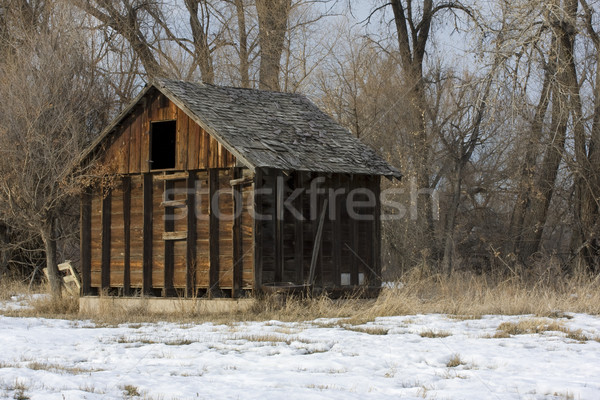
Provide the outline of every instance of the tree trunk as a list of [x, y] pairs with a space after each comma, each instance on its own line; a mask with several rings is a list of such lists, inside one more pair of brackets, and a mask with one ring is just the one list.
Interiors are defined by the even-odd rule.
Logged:
[[[600, 272], [600, 179], [600, 36], [593, 25], [592, 12], [586, 1], [581, 1], [584, 11], [584, 22], [588, 33], [592, 40], [596, 54], [596, 70], [594, 90], [594, 110], [589, 141], [586, 146], [586, 137], [583, 114], [582, 100], [579, 92], [575, 90], [571, 101], [574, 112], [574, 134], [576, 163], [575, 168], [575, 238], [572, 244], [572, 250], [580, 257], [591, 272], [596, 273]], [[578, 82], [577, 73], [574, 61], [570, 67], [570, 72], [574, 82]]]
[[416, 175], [417, 189], [420, 193], [417, 197], [417, 217], [418, 239], [422, 246], [421, 250], [423, 257], [439, 259], [434, 240], [434, 223], [432, 213], [432, 196], [430, 162], [431, 145], [428, 133], [426, 129], [427, 101], [425, 93], [423, 70], [423, 62], [433, 16], [433, 4], [431, 0], [424, 0], [423, 5], [422, 20], [415, 23], [409, 10], [405, 10], [400, 0], [392, 0], [390, 4], [394, 14], [394, 20], [396, 27], [401, 66], [405, 76], [407, 87], [407, 95], [410, 105], [408, 127], [412, 138], [414, 151], [412, 159], [412, 166]]
[[48, 276], [50, 293], [53, 297], [57, 298], [61, 297], [62, 283], [59, 274], [57, 262], [57, 247], [55, 235], [55, 219], [53, 218], [46, 221], [45, 225], [41, 228], [40, 233], [44, 245], [46, 256], [46, 265]]
[[[193, 38], [195, 51], [194, 52], [195, 61], [200, 69], [202, 81], [210, 84], [214, 83], [214, 72], [211, 52], [208, 41], [208, 37], [205, 31], [205, 27], [198, 15], [200, 2], [197, 0], [184, 0], [189, 13], [189, 20]], [[202, 3], [203, 8], [207, 6]], [[206, 9], [204, 12], [208, 13]]]
[[260, 89], [276, 91], [280, 90], [279, 79], [281, 57], [283, 52], [285, 36], [287, 29], [288, 18], [291, 6], [291, 0], [257, 0], [256, 3], [259, 25], [259, 42], [260, 46], [259, 87]]
[[452, 187], [452, 199], [448, 211], [444, 236], [444, 246], [442, 262], [442, 270], [449, 276], [451, 275], [453, 270], [454, 244], [454, 237], [456, 222], [456, 216], [458, 212], [458, 208], [460, 204], [462, 176], [462, 166], [460, 161], [459, 161], [455, 171], [455, 178]]
[[509, 228], [509, 235], [510, 241], [507, 250], [508, 252], [517, 253], [521, 245], [524, 226], [525, 214], [528, 207], [532, 191], [534, 187], [534, 178], [540, 141], [543, 135], [543, 121], [548, 109], [550, 101], [550, 86], [551, 70], [546, 70], [545, 76], [539, 101], [538, 102], [527, 142], [526, 151], [521, 169], [520, 180], [516, 202], [511, 216], [511, 220]]
[[577, 2], [572, 10], [572, 4], [566, 5], [562, 19], [558, 21], [552, 21], [555, 40], [553, 51], [556, 55], [555, 82], [552, 83], [552, 105], [551, 120], [549, 132], [551, 139], [546, 146], [544, 157], [540, 165], [538, 176], [535, 185], [535, 189], [528, 200], [527, 208], [521, 233], [521, 242], [519, 248], [519, 255], [522, 262], [526, 263], [534, 253], [540, 250], [543, 231], [547, 219], [549, 207], [553, 194], [558, 170], [564, 154], [566, 137], [569, 122], [572, 112], [570, 101], [573, 93], [577, 90], [577, 84], [570, 72], [570, 67], [574, 60], [574, 42], [576, 30], [572, 25], [573, 21], [570, 14], [576, 12]]
[[237, 16], [239, 33], [239, 54], [240, 66], [239, 66], [241, 81], [241, 86], [244, 88], [250, 88], [249, 70], [250, 66], [248, 50], [248, 37], [246, 29], [245, 12], [243, 0], [235, 0], [235, 4]]

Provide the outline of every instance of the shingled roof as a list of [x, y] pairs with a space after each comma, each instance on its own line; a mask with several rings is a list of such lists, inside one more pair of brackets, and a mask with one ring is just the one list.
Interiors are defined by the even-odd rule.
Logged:
[[218, 140], [242, 162], [251, 168], [266, 167], [289, 171], [293, 170], [377, 175], [400, 178], [401, 174], [372, 149], [363, 143], [302, 95], [249, 89], [216, 86], [208, 84], [161, 79], [153, 82], [150, 86], [156, 88], [185, 112], [204, 129]]

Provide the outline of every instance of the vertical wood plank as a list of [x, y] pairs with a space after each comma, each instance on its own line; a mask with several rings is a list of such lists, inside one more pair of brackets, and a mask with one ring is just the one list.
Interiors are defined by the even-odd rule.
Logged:
[[144, 214], [143, 233], [143, 290], [144, 294], [150, 294], [152, 289], [152, 247], [153, 239], [152, 235], [153, 231], [152, 222], [152, 214], [153, 210], [152, 201], [153, 189], [152, 174], [144, 174], [143, 191], [143, 210]]
[[187, 186], [188, 191], [187, 196], [187, 243], [186, 278], [186, 297], [192, 297], [195, 292], [196, 260], [197, 256], [196, 235], [196, 192], [195, 194], [196, 175], [193, 171], [188, 171]]
[[[294, 204], [295, 209], [301, 214], [302, 218], [295, 218], [295, 258], [296, 278], [299, 283], [304, 281], [304, 240], [303, 201], [304, 191], [295, 199]], [[302, 188], [304, 183], [302, 172], [299, 171], [295, 173], [295, 188]]]
[[[351, 260], [351, 285], [358, 285], [358, 265], [357, 254], [359, 254], [358, 248], [359, 236], [358, 225], [356, 219], [349, 215], [350, 231], [350, 235], [351, 245], [352, 251], [350, 256]], [[354, 189], [355, 185], [355, 177], [351, 175], [350, 179], [349, 190]]]
[[[233, 193], [233, 199], [234, 205], [233, 209], [234, 213], [233, 229], [233, 280], [232, 297], [236, 297], [241, 289], [243, 280], [243, 240], [241, 231], [243, 204], [242, 189], [241, 185], [235, 185], [232, 187]], [[232, 179], [238, 179], [241, 175], [241, 168], [232, 168]]]
[[209, 296], [213, 296], [219, 284], [219, 223], [218, 214], [219, 200], [216, 195], [219, 185], [218, 169], [213, 168], [209, 170], [209, 195], [210, 199], [209, 222], [209, 246], [210, 252], [209, 287]]
[[81, 195], [80, 212], [80, 242], [81, 260], [82, 296], [85, 296], [91, 294], [91, 217], [92, 212], [91, 205], [91, 189], [87, 187]]
[[283, 174], [278, 170], [273, 177], [273, 220], [273, 224], [275, 243], [275, 282], [282, 282], [284, 274], [283, 249]]
[[188, 153], [188, 132], [189, 128], [187, 115], [179, 108], [176, 108], [176, 115], [177, 119], [176, 124], [176, 168], [179, 169], [184, 170], [188, 169], [188, 161], [187, 157]]
[[253, 194], [254, 198], [254, 203], [253, 207], [254, 211], [254, 244], [255, 248], [254, 255], [254, 280], [253, 287], [254, 294], [258, 294], [261, 290], [262, 281], [263, 261], [262, 255], [263, 243], [262, 237], [263, 236], [261, 219], [263, 215], [262, 198], [263, 194], [260, 194], [263, 187], [263, 171], [258, 167], [255, 171], [254, 184], [254, 190]]
[[[341, 211], [343, 206], [345, 205], [344, 198], [347, 193], [345, 193], [340, 196], [336, 196], [335, 201], [332, 203], [335, 208], [335, 219], [333, 222], [333, 236], [332, 241], [334, 285], [337, 286], [341, 286], [341, 276], [342, 232], [342, 224]], [[338, 174], [334, 180], [336, 190], [342, 187], [343, 183], [341, 174]]]
[[112, 196], [109, 190], [108, 193], [103, 197], [102, 206], [102, 245], [101, 268], [101, 285], [102, 289], [108, 289], [110, 286], [110, 262], [111, 240], [111, 198]]
[[127, 174], [129, 171], [129, 160], [130, 156], [129, 151], [129, 144], [131, 140], [131, 126], [135, 120], [131, 115], [130, 117], [126, 119], [127, 127], [123, 131], [118, 141], [119, 147], [119, 160], [118, 173], [123, 174]]
[[[164, 240], [164, 280], [163, 297], [169, 296], [174, 292], [174, 242], [170, 240]], [[164, 232], [173, 232], [175, 227], [174, 218], [174, 208], [169, 206], [164, 208]], [[174, 200], [173, 191], [174, 186], [173, 181], [167, 180], [164, 182], [163, 201], [169, 201]]]
[[374, 282], [374, 286], [379, 287], [381, 286], [381, 279], [382, 275], [381, 264], [381, 201], [380, 197], [381, 187], [381, 177], [377, 176], [374, 176], [375, 181], [374, 186], [374, 190], [376, 202], [374, 213], [373, 230], [374, 230], [373, 235], [374, 240], [373, 247], [373, 268], [376, 274]]
[[142, 125], [138, 147], [140, 152], [139, 167], [142, 172], [146, 173], [150, 171], [150, 153], [151, 123], [150, 125], [151, 117], [151, 109], [147, 108], [142, 112]]
[[124, 274], [123, 287], [124, 295], [128, 297], [131, 293], [130, 288], [131, 284], [130, 269], [130, 260], [131, 248], [130, 244], [131, 222], [131, 178], [128, 176], [123, 177], [123, 208], [124, 230]]
[[199, 134], [199, 126], [186, 115], [185, 114], [188, 124], [188, 139], [187, 150], [188, 148], [187, 161], [188, 165], [187, 166], [188, 170], [194, 170], [199, 169], [198, 162], [198, 155], [200, 139]]

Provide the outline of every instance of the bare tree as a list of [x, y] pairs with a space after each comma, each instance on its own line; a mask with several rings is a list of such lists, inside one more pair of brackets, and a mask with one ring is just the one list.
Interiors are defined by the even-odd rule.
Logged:
[[92, 133], [97, 132], [106, 120], [107, 103], [101, 76], [95, 72], [88, 49], [86, 38], [81, 33], [81, 27], [73, 23], [80, 18], [60, 3], [46, 9], [48, 25], [34, 32], [25, 30], [12, 32], [18, 39], [19, 46], [13, 48], [0, 64], [0, 95], [3, 100], [3, 111], [0, 117], [0, 147], [3, 151], [0, 160], [0, 203], [3, 219], [8, 223], [39, 236], [44, 243], [51, 293], [59, 297], [61, 288], [57, 268], [57, 220], [68, 206], [69, 200], [77, 186], [76, 181], [70, 173], [74, 160], [88, 143]]
[[279, 79], [281, 57], [284, 49], [284, 41], [287, 30], [289, 14], [292, 4], [292, 0], [256, 0], [256, 6], [259, 24], [260, 64], [259, 88], [267, 90], [280, 90]]

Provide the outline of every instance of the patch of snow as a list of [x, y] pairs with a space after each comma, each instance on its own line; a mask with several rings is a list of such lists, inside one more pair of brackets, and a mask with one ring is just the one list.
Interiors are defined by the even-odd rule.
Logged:
[[[378, 318], [374, 321], [360, 326], [349, 326], [344, 320], [322, 319], [306, 322], [242, 322], [232, 325], [159, 323], [98, 327], [91, 322], [8, 317], [0, 316], [0, 398], [13, 398], [19, 386], [30, 399], [123, 399], [126, 388], [148, 398], [179, 399], [279, 399], [383, 399], [410, 398], [493, 399], [600, 398], [600, 342], [593, 340], [579, 342], [567, 338], [559, 331], [492, 339], [499, 324], [533, 317], [493, 315], [471, 320], [456, 320], [444, 315], [432, 314]], [[558, 321], [571, 330], [580, 329], [591, 338], [600, 336], [600, 317], [582, 314], [572, 314]], [[444, 333], [439, 337], [425, 337], [424, 332]], [[458, 366], [450, 367], [449, 361], [459, 359]]]

